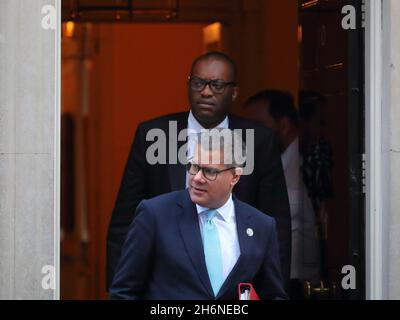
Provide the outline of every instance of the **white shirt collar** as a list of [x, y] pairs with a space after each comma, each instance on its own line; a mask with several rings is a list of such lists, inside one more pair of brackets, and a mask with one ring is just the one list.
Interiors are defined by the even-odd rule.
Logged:
[[299, 152], [299, 139], [297, 136], [286, 149], [282, 154], [281, 157], [283, 169], [285, 170], [291, 162], [294, 157], [298, 156]]
[[[218, 213], [225, 221], [230, 221], [228, 220], [234, 216], [233, 204], [232, 195], [231, 193], [230, 196], [226, 203], [220, 207], [216, 209], [215, 209]], [[197, 213], [200, 214], [201, 214], [205, 211], [209, 210], [209, 208], [203, 207], [197, 204], [196, 205]]]
[[[189, 112], [188, 121], [188, 130], [193, 131], [196, 133], [200, 133], [202, 131], [200, 130], [205, 130], [205, 129], [197, 120], [194, 116], [192, 112], [192, 111]], [[216, 128], [225, 129], [229, 128], [229, 121], [227, 115], [224, 120], [219, 124], [216, 127]]]

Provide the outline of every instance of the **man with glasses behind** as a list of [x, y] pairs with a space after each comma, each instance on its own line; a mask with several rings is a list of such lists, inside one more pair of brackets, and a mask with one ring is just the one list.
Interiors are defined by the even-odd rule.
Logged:
[[[254, 161], [254, 169], [251, 174], [243, 175], [233, 190], [238, 199], [251, 205], [276, 219], [283, 277], [285, 281], [289, 280], [291, 237], [291, 220], [288, 199], [277, 140], [273, 131], [255, 122], [229, 114], [230, 107], [238, 94], [238, 87], [236, 79], [236, 66], [232, 59], [220, 52], [209, 52], [199, 57], [193, 62], [188, 82], [188, 94], [190, 106], [190, 111], [168, 115], [142, 123], [138, 126], [126, 166], [108, 230], [107, 247], [107, 282], [109, 286], [114, 276], [116, 266], [121, 256], [121, 249], [126, 237], [128, 228], [134, 217], [135, 211], [138, 205], [142, 200], [173, 191], [185, 189], [188, 185], [188, 179], [184, 163], [172, 162], [151, 164], [146, 157], [146, 153], [154, 141], [148, 139], [148, 133], [154, 129], [160, 130], [166, 134], [166, 159], [180, 159], [176, 153], [187, 143], [187, 157], [193, 157], [194, 152], [191, 134], [185, 141], [170, 136], [170, 125], [175, 124], [178, 135], [184, 128], [191, 132], [198, 133], [203, 129], [219, 128], [242, 129], [243, 133], [248, 129], [254, 130], [254, 143], [251, 150]], [[177, 149], [171, 155], [170, 141], [177, 145]], [[246, 134], [242, 138], [245, 142]]]
[[[229, 129], [211, 129], [197, 135], [193, 157], [187, 165], [188, 179], [188, 189], [162, 195], [140, 203], [137, 210], [137, 216], [130, 228], [110, 291], [110, 298], [115, 299], [188, 300], [238, 300], [238, 284], [250, 282], [261, 299], [286, 299], [281, 276], [275, 220], [232, 196], [232, 189], [240, 179], [246, 154], [240, 137]], [[231, 133], [221, 135], [221, 130]]]

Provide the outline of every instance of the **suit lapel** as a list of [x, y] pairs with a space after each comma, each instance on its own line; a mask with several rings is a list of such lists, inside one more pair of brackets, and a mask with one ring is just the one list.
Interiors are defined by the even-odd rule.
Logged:
[[200, 279], [211, 299], [215, 298], [214, 297], [205, 262], [204, 252], [200, 230], [197, 211], [195, 205], [191, 200], [188, 191], [186, 191], [183, 201], [179, 204], [182, 209], [182, 213], [178, 217], [178, 222], [182, 238], [191, 261]]
[[230, 114], [228, 115], [229, 125], [229, 129], [233, 130], [236, 129], [244, 129], [243, 126], [243, 122], [242, 124], [243, 119], [239, 117], [232, 114]]
[[[168, 166], [169, 182], [170, 180], [171, 191], [176, 191], [180, 190], [185, 189], [186, 185], [186, 170], [185, 165], [179, 162], [179, 158], [177, 158], [179, 163], [169, 163]], [[187, 128], [188, 114], [187, 112], [179, 114], [178, 118], [176, 119], [177, 123], [177, 135], [183, 130]], [[184, 141], [177, 141], [177, 152], [179, 152], [180, 148], [186, 143], [187, 139]], [[169, 138], [169, 133], [168, 136]]]
[[217, 296], [217, 299], [234, 286], [236, 289], [241, 279], [248, 269], [248, 266], [251, 261], [252, 252], [254, 244], [251, 237], [247, 235], [247, 229], [250, 228], [254, 229], [251, 223], [251, 216], [247, 213], [245, 208], [241, 202], [234, 197], [235, 211], [239, 244], [241, 253], [235, 265], [224, 282]]

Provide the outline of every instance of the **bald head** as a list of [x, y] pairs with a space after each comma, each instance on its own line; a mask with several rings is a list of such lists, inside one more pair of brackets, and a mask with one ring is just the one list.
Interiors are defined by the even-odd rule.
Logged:
[[198, 63], [202, 61], [219, 61], [224, 63], [228, 65], [230, 75], [231, 79], [229, 79], [230, 81], [235, 82], [236, 82], [237, 72], [237, 70], [235, 62], [227, 55], [221, 52], [215, 51], [211, 51], [213, 52], [208, 52], [196, 58], [192, 64], [191, 70], [191, 74], [193, 74], [193, 71]]

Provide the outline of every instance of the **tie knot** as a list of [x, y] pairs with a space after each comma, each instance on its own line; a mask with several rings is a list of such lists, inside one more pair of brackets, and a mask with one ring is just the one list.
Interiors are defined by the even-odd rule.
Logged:
[[212, 209], [208, 211], [207, 214], [207, 221], [210, 222], [211, 222], [213, 218], [214, 218], [217, 213], [217, 211], [213, 209]]

